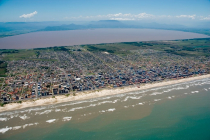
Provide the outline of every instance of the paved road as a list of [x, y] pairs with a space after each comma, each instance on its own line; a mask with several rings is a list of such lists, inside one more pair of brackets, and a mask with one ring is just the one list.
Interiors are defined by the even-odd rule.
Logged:
[[38, 85], [36, 81], [35, 88], [35, 93], [37, 99], [38, 97]]

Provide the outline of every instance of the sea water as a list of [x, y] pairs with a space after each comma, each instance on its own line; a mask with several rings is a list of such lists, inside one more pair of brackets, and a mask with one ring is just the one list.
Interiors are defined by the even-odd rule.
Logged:
[[14, 139], [18, 140], [29, 139], [46, 139], [44, 140], [71, 139], [83, 140], [86, 139], [104, 140], [111, 139], [115, 140], [117, 139], [122, 140], [147, 139], [173, 139], [178, 140], [195, 139], [210, 140], [210, 135], [209, 131], [210, 129], [210, 78], [203, 79], [161, 87], [120, 94], [87, 100], [70, 102], [53, 105], [28, 108], [0, 113], [0, 139]]

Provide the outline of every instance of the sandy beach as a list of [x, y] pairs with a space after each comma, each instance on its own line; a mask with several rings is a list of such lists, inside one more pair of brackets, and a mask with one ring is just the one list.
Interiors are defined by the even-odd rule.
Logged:
[[137, 87], [133, 85], [134, 86], [116, 88], [114, 89], [105, 89], [90, 91], [88, 91], [76, 93], [76, 96], [73, 96], [72, 94], [67, 97], [66, 95], [61, 95], [55, 96], [55, 98], [50, 97], [48, 98], [44, 98], [31, 100], [25, 101], [21, 103], [13, 103], [7, 104], [3, 107], [0, 108], [0, 112], [6, 111], [13, 110], [21, 109], [29, 107], [40, 106], [55, 104], [72, 101], [89, 99], [94, 98], [106, 96], [111, 95], [118, 94], [135, 91], [158, 87], [175, 84], [185, 82], [201, 79], [210, 77], [210, 74], [206, 75], [198, 76], [193, 77], [175, 80], [170, 80], [157, 83], [142, 84], [140, 88]]

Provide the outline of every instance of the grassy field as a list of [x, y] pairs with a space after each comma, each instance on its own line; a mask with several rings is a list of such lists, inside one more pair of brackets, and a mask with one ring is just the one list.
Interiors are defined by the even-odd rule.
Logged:
[[[1, 53], [4, 55], [3, 60], [6, 61], [21, 60], [29, 60], [44, 61], [58, 61], [55, 59], [42, 59], [36, 58], [37, 56], [38, 55], [37, 52], [42, 51], [46, 51], [44, 50], [31, 50], [33, 49], [28, 50], [24, 49], [25, 50], [0, 50], [0, 54]], [[33, 55], [35, 58], [31, 58]]]
[[[0, 61], [0, 77], [2, 77], [6, 77], [5, 72], [6, 74], [7, 69], [6, 71], [7, 65], [8, 64], [4, 61]], [[2, 78], [0, 80], [1, 82], [2, 80]]]
[[22, 59], [28, 60], [30, 57], [31, 56], [35, 55], [35, 51], [31, 50], [20, 50], [16, 53], [9, 53], [4, 56], [3, 60], [11, 61], [14, 60], [24, 60]]
[[125, 55], [130, 53], [130, 50], [145, 49], [152, 49], [156, 50], [163, 51], [174, 54], [185, 56], [210, 56], [210, 38], [205, 38], [207, 39], [188, 39], [184, 40], [166, 41], [158, 41], [134, 42], [114, 43], [106, 44], [86, 45], [82, 45], [82, 47], [83, 47], [89, 51], [107, 51], [107, 52], [116, 54]]

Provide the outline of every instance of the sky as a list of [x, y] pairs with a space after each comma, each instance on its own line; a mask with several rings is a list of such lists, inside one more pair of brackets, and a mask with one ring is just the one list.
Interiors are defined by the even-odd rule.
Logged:
[[197, 22], [206, 21], [210, 21], [210, 0], [0, 0], [0, 22], [17, 22], [52, 21], [86, 21], [109, 20], [117, 20], [140, 21], [158, 22], [173, 23]]

